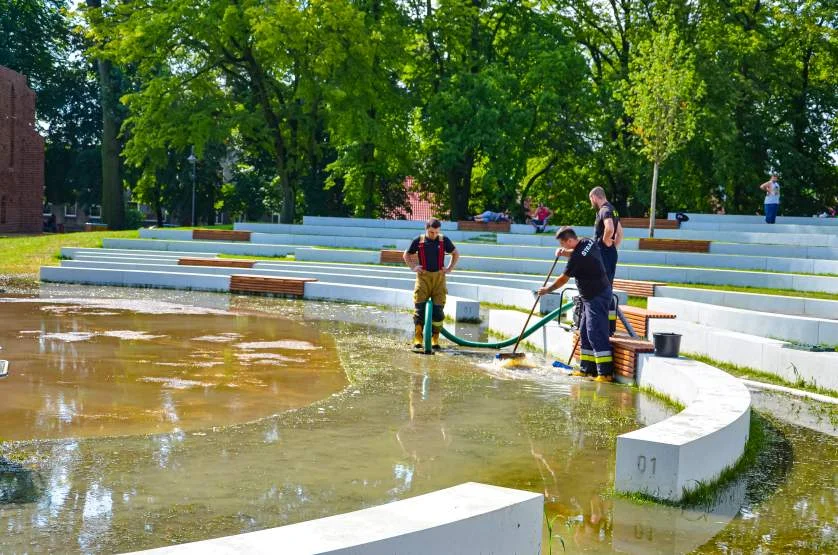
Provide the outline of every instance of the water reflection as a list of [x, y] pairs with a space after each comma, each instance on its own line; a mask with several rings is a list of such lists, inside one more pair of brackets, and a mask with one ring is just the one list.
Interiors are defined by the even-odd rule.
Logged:
[[[836, 527], [835, 438], [787, 424], [774, 425], [766, 455], [744, 481], [736, 483], [710, 507], [697, 512], [637, 504], [611, 496], [616, 435], [672, 413], [657, 401], [629, 388], [557, 378], [543, 381], [539, 371], [495, 376], [474, 368], [474, 357], [422, 356], [405, 353], [400, 342], [410, 325], [410, 314], [393, 313], [387, 318], [403, 327], [391, 334], [346, 321], [364, 318], [350, 307], [235, 297], [232, 301], [245, 317], [280, 312], [289, 319], [311, 318], [305, 325], [317, 329], [317, 345], [334, 341], [341, 360], [319, 362], [313, 373], [342, 369], [353, 378], [351, 385], [312, 404], [255, 422], [193, 429], [176, 428], [156, 435], [0, 444], [0, 454], [25, 462], [43, 476], [43, 493], [32, 502], [0, 506], [0, 552], [50, 551], [121, 552], [250, 531], [350, 511], [474, 480], [545, 493], [549, 514], [570, 552], [676, 553], [692, 549], [702, 552], [792, 552], [817, 547], [829, 551]], [[189, 337], [242, 333], [235, 341], [205, 341], [228, 349], [235, 343], [275, 340], [236, 330], [201, 330]], [[157, 392], [177, 399], [178, 389], [157, 387]], [[298, 351], [284, 350], [282, 356], [297, 357]], [[311, 372], [304, 380], [316, 388]]]
[[36, 301], [29, 299], [7, 299], [0, 301], [0, 336], [4, 337], [4, 352], [16, 370], [3, 381], [2, 391], [7, 402], [0, 404], [0, 418], [5, 424], [1, 437], [8, 439], [118, 435], [168, 431], [249, 421], [310, 403], [342, 389], [347, 383], [331, 341], [316, 330], [273, 315], [253, 317], [162, 302], [158, 301], [90, 299]]

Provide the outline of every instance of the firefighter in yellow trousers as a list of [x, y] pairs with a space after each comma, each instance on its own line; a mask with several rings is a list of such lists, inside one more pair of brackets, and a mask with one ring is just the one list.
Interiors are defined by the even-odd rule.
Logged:
[[[423, 333], [425, 314], [425, 304], [428, 299], [432, 299], [433, 308], [432, 321], [432, 349], [439, 349], [439, 337], [444, 318], [444, 308], [447, 292], [445, 275], [453, 271], [459, 258], [459, 254], [451, 240], [440, 232], [441, 222], [434, 217], [426, 222], [425, 233], [414, 239], [408, 249], [404, 251], [403, 260], [417, 274], [413, 300], [415, 305], [414, 322], [415, 326], [414, 349], [423, 348]], [[446, 252], [451, 255], [450, 263], [446, 268], [444, 261]]]

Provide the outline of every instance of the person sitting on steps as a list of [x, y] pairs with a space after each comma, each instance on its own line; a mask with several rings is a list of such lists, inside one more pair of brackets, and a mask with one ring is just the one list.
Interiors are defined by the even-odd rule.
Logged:
[[511, 218], [508, 209], [503, 212], [493, 212], [487, 210], [481, 214], [475, 215], [474, 218], [474, 222], [510, 222]]
[[[414, 292], [415, 311], [414, 315], [415, 333], [413, 348], [423, 349], [423, 332], [425, 321], [425, 304], [428, 299], [432, 299], [433, 308], [432, 321], [432, 348], [436, 350], [440, 349], [439, 340], [440, 331], [443, 325], [444, 315], [443, 311], [447, 293], [445, 275], [453, 271], [459, 258], [459, 254], [451, 240], [440, 232], [441, 223], [438, 219], [430, 218], [425, 225], [425, 233], [415, 238], [403, 254], [403, 261], [417, 274]], [[446, 252], [452, 256], [447, 267], [443, 264]]]

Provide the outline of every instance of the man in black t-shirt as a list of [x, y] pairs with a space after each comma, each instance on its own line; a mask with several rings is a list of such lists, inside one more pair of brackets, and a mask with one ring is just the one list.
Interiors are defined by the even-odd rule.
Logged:
[[[434, 217], [426, 222], [425, 233], [414, 239], [409, 247], [403, 254], [403, 261], [417, 274], [414, 295], [415, 310], [414, 319], [415, 328], [414, 349], [423, 348], [423, 332], [425, 316], [425, 303], [430, 298], [433, 304], [432, 325], [432, 349], [440, 349], [439, 336], [444, 320], [444, 308], [447, 292], [445, 275], [453, 271], [459, 258], [459, 254], [451, 240], [440, 232], [441, 222]], [[443, 265], [446, 252], [452, 256], [448, 266]]]
[[609, 382], [613, 381], [613, 360], [609, 338], [609, 309], [612, 298], [612, 289], [604, 268], [599, 248], [594, 240], [586, 238], [579, 238], [571, 227], [563, 227], [558, 231], [556, 237], [562, 246], [556, 251], [556, 256], [570, 256], [562, 275], [551, 284], [538, 290], [540, 296], [554, 291], [568, 282], [570, 278], [574, 278], [582, 301], [583, 311], [579, 326], [581, 353], [580, 361], [581, 370], [573, 375], [596, 376], [596, 381]]
[[599, 246], [604, 267], [610, 283], [613, 285], [618, 257], [617, 249], [623, 239], [623, 229], [616, 210], [607, 199], [603, 187], [594, 187], [589, 194], [589, 199], [593, 208], [597, 210], [595, 221], [595, 240]]

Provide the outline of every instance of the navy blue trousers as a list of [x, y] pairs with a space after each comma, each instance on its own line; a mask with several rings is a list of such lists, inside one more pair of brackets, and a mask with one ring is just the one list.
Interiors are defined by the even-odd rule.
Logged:
[[592, 375], [613, 376], [613, 358], [609, 339], [610, 333], [609, 314], [612, 301], [612, 288], [607, 288], [597, 296], [587, 300], [583, 300], [583, 310], [580, 324], [581, 370], [587, 374]]

